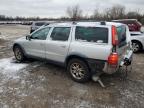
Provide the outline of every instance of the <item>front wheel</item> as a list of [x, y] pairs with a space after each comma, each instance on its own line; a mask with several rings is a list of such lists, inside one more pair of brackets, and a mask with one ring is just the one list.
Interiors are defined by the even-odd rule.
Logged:
[[24, 61], [25, 58], [24, 55], [23, 51], [19, 46], [15, 46], [14, 49], [14, 53], [16, 60], [20, 62]]
[[89, 81], [91, 77], [91, 75], [89, 71], [89, 69], [86, 63], [83, 61], [79, 59], [73, 59], [69, 61], [68, 65], [67, 70], [71, 78], [75, 81], [80, 83], [84, 83]]

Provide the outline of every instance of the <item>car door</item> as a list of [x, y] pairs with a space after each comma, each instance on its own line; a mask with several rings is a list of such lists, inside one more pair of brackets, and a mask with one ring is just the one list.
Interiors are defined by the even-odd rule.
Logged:
[[45, 44], [47, 36], [50, 30], [50, 27], [44, 27], [46, 28], [42, 28], [38, 30], [31, 34], [30, 39], [26, 41], [28, 42], [24, 43], [24, 48], [25, 46], [24, 50], [25, 49], [27, 54], [35, 57], [45, 58]]
[[71, 38], [70, 34], [71, 36], [71, 27], [54, 27], [49, 38], [48, 42], [46, 42], [46, 57], [47, 59], [59, 62], [64, 62], [67, 55], [70, 43]]

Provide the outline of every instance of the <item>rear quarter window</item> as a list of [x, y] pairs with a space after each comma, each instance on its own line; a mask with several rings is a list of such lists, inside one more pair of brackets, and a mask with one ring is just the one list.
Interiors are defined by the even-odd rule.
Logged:
[[108, 28], [93, 27], [78, 27], [80, 26], [76, 27], [75, 34], [75, 39], [78, 41], [90, 42], [103, 43], [108, 43]]
[[119, 47], [125, 46], [127, 44], [126, 39], [126, 26], [120, 26], [118, 27], [117, 28], [118, 39]]

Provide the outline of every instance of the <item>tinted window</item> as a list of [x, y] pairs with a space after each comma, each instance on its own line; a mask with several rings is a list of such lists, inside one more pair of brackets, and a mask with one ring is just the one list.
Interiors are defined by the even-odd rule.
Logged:
[[90, 42], [106, 43], [108, 43], [108, 29], [106, 28], [92, 27], [76, 27], [76, 29], [75, 36], [76, 40], [80, 40]]
[[36, 26], [40, 26], [45, 25], [45, 22], [39, 22], [35, 23]]
[[126, 27], [124, 26], [119, 26], [121, 27], [117, 27], [118, 38], [119, 46], [120, 47], [126, 45]]
[[43, 28], [39, 30], [32, 34], [31, 38], [33, 39], [46, 40], [48, 34], [50, 29], [50, 27], [46, 27], [48, 28]]
[[55, 27], [52, 32], [51, 37], [52, 40], [65, 41], [67, 41], [69, 37], [70, 31], [71, 28], [69, 27]]

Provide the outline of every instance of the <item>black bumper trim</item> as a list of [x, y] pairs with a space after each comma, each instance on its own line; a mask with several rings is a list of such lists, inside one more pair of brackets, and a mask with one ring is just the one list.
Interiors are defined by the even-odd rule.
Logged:
[[90, 59], [87, 59], [88, 64], [91, 72], [93, 74], [95, 74], [103, 72], [103, 71], [105, 64], [106, 60]]

